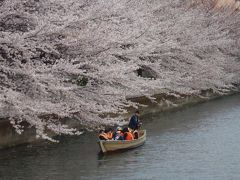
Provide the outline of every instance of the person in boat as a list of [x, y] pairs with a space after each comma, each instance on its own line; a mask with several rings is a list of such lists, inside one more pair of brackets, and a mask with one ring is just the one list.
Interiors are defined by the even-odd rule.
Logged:
[[124, 135], [123, 131], [121, 127], [117, 127], [116, 131], [113, 133], [113, 139], [116, 140], [124, 140]]
[[102, 140], [111, 140], [113, 137], [112, 129], [110, 128], [108, 129], [104, 131], [105, 130], [100, 130], [99, 133], [99, 139]]
[[100, 130], [99, 133], [99, 139], [102, 140], [108, 140], [108, 137], [104, 130]]
[[131, 131], [129, 131], [127, 127], [123, 129], [124, 135], [124, 140], [134, 140], [134, 137]]
[[133, 130], [133, 134], [132, 132], [134, 139], [138, 139], [139, 138], [139, 134], [137, 130], [135, 130], [134, 132]]
[[112, 128], [107, 128], [109, 129], [105, 130], [105, 132], [107, 135], [108, 140], [114, 139], [113, 138], [113, 132]]
[[139, 129], [140, 125], [139, 119], [140, 113], [141, 112], [137, 111], [135, 113], [130, 119], [128, 126], [132, 132], [133, 131]]

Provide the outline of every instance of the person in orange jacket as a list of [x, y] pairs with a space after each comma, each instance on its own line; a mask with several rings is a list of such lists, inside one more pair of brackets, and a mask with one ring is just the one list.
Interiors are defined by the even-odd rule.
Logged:
[[112, 129], [110, 128], [108, 129], [104, 131], [105, 130], [100, 130], [99, 133], [99, 139], [102, 140], [111, 140], [113, 137]]
[[124, 140], [133, 140], [134, 138], [133, 134], [127, 129], [129, 128], [124, 128], [123, 132], [124, 130]]
[[107, 135], [108, 140], [111, 140], [113, 137], [113, 130], [110, 128], [105, 131], [105, 132]]
[[100, 130], [99, 133], [99, 139], [102, 140], [108, 140], [108, 136], [105, 132], [104, 130]]

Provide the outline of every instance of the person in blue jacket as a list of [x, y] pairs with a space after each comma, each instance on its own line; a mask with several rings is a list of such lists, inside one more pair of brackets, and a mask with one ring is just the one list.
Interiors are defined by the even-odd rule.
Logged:
[[130, 121], [128, 127], [133, 130], [135, 130], [139, 129], [140, 125], [139, 118], [140, 114], [139, 111], [136, 111], [134, 115], [130, 118]]

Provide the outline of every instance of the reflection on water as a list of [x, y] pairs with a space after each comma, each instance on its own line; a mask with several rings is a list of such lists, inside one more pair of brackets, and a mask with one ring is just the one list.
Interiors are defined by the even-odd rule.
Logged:
[[107, 155], [99, 154], [99, 148], [96, 142], [96, 136], [93, 134], [88, 134], [78, 137], [63, 139], [61, 143], [57, 144], [48, 144], [17, 147], [0, 151], [0, 180], [44, 180], [48, 179], [52, 180], [113, 179], [128, 179], [132, 180], [143, 179], [214, 179], [240, 179], [240, 152], [240, 96], [236, 95], [180, 109], [181, 110], [173, 111], [157, 114], [153, 114], [143, 118], [145, 127], [147, 130], [147, 140], [144, 146], [126, 152]]

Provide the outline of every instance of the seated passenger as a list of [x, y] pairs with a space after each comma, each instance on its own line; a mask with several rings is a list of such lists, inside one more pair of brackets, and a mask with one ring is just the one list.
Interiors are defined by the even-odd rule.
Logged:
[[120, 127], [119, 126], [116, 130], [116, 132], [114, 132], [113, 137], [114, 140], [124, 140], [123, 135], [122, 128]]
[[111, 128], [110, 128], [106, 130], [105, 129], [105, 133], [107, 134], [108, 141], [109, 140], [113, 139], [113, 132]]
[[107, 135], [104, 131], [105, 130], [100, 130], [99, 133], [99, 139], [102, 140], [108, 140], [108, 136]]
[[124, 128], [123, 132], [124, 130], [124, 140], [133, 140], [134, 139], [133, 134], [127, 129], [129, 128]]
[[133, 133], [134, 139], [138, 139], [139, 137], [138, 131], [136, 129]]

